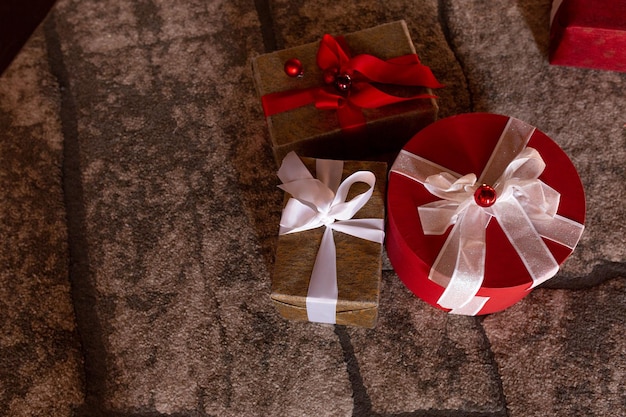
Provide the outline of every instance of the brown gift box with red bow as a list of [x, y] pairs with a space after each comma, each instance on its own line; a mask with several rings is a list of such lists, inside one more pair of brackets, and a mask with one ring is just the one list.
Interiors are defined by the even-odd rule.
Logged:
[[[436, 120], [438, 109], [435, 98], [421, 98], [385, 105], [375, 108], [361, 108], [365, 123], [357, 128], [347, 128], [340, 124], [337, 110], [317, 108], [315, 104], [308, 104], [265, 116], [275, 157], [278, 164], [288, 152], [295, 151], [302, 156], [344, 160], [385, 159], [394, 155], [419, 130]], [[263, 103], [263, 98], [276, 93], [313, 89], [324, 85], [325, 72], [319, 68], [316, 60], [320, 41], [258, 56], [251, 61], [257, 92]], [[361, 31], [343, 35], [350, 57], [362, 54], [369, 54], [384, 61], [415, 53], [415, 49], [404, 21], [397, 21]], [[429, 87], [383, 84], [373, 84], [379, 89], [393, 96], [410, 97], [419, 94], [433, 94]], [[301, 62], [303, 73], [301, 77], [288, 76], [285, 70], [285, 63], [294, 57]]]

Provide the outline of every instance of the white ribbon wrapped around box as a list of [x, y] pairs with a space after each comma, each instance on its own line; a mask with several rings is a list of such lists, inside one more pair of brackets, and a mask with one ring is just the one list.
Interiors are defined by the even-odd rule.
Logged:
[[581, 236], [584, 226], [578, 222], [557, 214], [561, 194], [538, 178], [547, 166], [538, 151], [527, 146], [536, 128], [510, 117], [485, 167], [478, 177], [474, 174], [462, 175], [404, 150], [398, 156], [390, 170], [421, 184], [439, 200], [416, 207], [424, 235], [442, 235], [453, 226], [431, 268], [428, 279], [446, 288], [437, 301], [438, 305], [454, 314], [476, 315], [490, 298], [477, 296], [485, 278], [486, 232], [489, 222], [496, 220], [522, 261], [532, 280], [531, 289], [554, 276], [560, 267], [542, 238], [548, 239], [573, 250]]
[[[315, 179], [299, 157], [292, 151], [284, 159], [277, 174], [282, 183], [279, 187], [291, 196], [284, 207], [281, 218], [275, 269], [272, 281], [272, 299], [279, 304], [281, 312], [291, 309], [284, 304], [292, 304], [291, 310], [296, 311], [301, 308], [296, 300], [304, 282], [307, 286], [304, 305], [307, 320], [324, 323], [337, 323], [338, 312], [337, 305], [340, 298], [347, 304], [346, 318], [339, 323], [373, 327], [374, 322], [366, 318], [366, 323], [359, 323], [358, 308], [373, 309], [377, 306], [381, 267], [382, 244], [384, 237], [384, 183], [386, 164], [378, 162], [346, 162], [345, 165], [372, 166], [377, 173], [379, 178], [371, 171], [360, 170], [351, 174], [342, 181], [344, 161], [315, 159]], [[347, 282], [346, 294], [339, 295], [338, 279]], [[347, 263], [349, 270], [343, 269], [343, 276], [338, 276], [337, 262]], [[362, 192], [352, 196], [359, 187]], [[312, 249], [317, 252], [311, 257]]]

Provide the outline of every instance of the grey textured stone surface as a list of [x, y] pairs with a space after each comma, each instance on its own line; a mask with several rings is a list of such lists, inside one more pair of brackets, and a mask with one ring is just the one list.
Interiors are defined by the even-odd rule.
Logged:
[[0, 80], [0, 343], [0, 413], [16, 417], [36, 415], [70, 415], [72, 408], [82, 403], [83, 365], [68, 278], [68, 249], [61, 177], [63, 139], [59, 120], [60, 103], [58, 86], [47, 65], [45, 40], [41, 31], [37, 31]]
[[415, 297], [396, 277], [394, 273], [389, 272], [384, 277], [379, 324], [375, 332], [351, 328], [348, 332], [351, 338], [364, 386], [371, 402], [371, 412], [383, 415], [395, 415], [411, 410], [430, 410], [434, 412], [453, 413], [457, 410], [468, 412], [480, 412], [497, 415], [505, 408], [493, 360], [490, 356], [488, 345], [478, 318], [443, 314]]
[[[9, 415], [94, 416], [488, 416], [582, 415], [613, 416], [626, 408], [626, 398], [620, 388], [626, 376], [624, 278], [625, 268], [623, 160], [626, 155], [625, 103], [622, 87], [626, 74], [550, 66], [547, 62], [549, 0], [337, 2], [326, 1], [60, 0], [46, 22], [0, 79], [0, 230], [2, 234], [0, 309], [3, 335], [0, 347], [0, 408]], [[485, 318], [449, 316], [416, 299], [401, 283], [386, 259], [378, 326], [372, 330], [283, 321], [269, 302], [270, 277], [282, 198], [261, 107], [252, 82], [250, 59], [263, 53], [316, 40], [325, 33], [341, 34], [404, 18], [421, 59], [446, 87], [438, 91], [441, 118], [474, 110], [508, 114], [537, 126], [561, 145], [579, 171], [588, 200], [587, 229], [579, 246], [557, 277], [508, 310]]]
[[623, 414], [626, 398], [622, 388], [626, 382], [623, 363], [626, 358], [624, 342], [626, 334], [623, 321], [626, 290], [623, 278], [607, 282], [591, 289], [569, 291], [563, 290], [550, 290], [536, 291], [523, 301], [500, 314], [487, 317], [484, 321], [485, 331], [489, 338], [501, 375], [511, 417], [522, 416], [526, 417], [552, 415], [606, 415], [617, 416]]

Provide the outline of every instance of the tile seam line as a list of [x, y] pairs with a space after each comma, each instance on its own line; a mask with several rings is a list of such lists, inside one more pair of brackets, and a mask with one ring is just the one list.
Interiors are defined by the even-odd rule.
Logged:
[[492, 348], [491, 341], [483, 324], [484, 316], [475, 318], [481, 336], [485, 345], [485, 353], [490, 363], [492, 369], [493, 375], [497, 385], [499, 400], [502, 406], [502, 413], [497, 415], [503, 417], [510, 417], [510, 413], [508, 408], [508, 404], [505, 390], [502, 375], [500, 372], [500, 367]]
[[276, 35], [274, 29], [274, 23], [271, 10], [271, 6], [268, 0], [254, 0], [254, 3], [258, 18], [265, 52], [267, 53], [275, 51], [278, 49]]
[[334, 331], [339, 340], [343, 355], [343, 361], [346, 366], [346, 370], [352, 391], [353, 408], [352, 413], [352, 417], [359, 417], [363, 415], [367, 415], [371, 417], [376, 415], [372, 410], [372, 403], [364, 383], [358, 362], [352, 343], [350, 336], [345, 326], [335, 325]]
[[449, 4], [449, 0], [437, 0], [437, 13], [440, 27], [442, 31], [448, 47], [452, 53], [456, 62], [457, 62], [463, 74], [463, 78], [465, 82], [469, 101], [469, 112], [473, 112], [475, 106], [473, 93], [470, 84], [467, 68], [463, 59], [462, 60], [454, 45], [448, 24], [450, 20], [448, 14]]
[[63, 201], [66, 219], [68, 255], [68, 278], [71, 288], [71, 297], [75, 323], [83, 362], [81, 372], [83, 396], [83, 403], [75, 406], [75, 414], [80, 415], [84, 412], [88, 412], [101, 407], [100, 395], [103, 391], [102, 381], [98, 381], [107, 368], [106, 359], [98, 358], [97, 348], [96, 353], [88, 354], [89, 346], [102, 346], [100, 323], [94, 310], [89, 308], [95, 289], [92, 283], [77, 278], [81, 276], [89, 276], [89, 249], [83, 233], [85, 218], [82, 183], [80, 177], [80, 148], [76, 115], [76, 103], [71, 91], [69, 74], [65, 65], [60, 38], [57, 31], [56, 21], [57, 13], [53, 9], [42, 23], [49, 69], [58, 86], [59, 102], [59, 118], [63, 143], [61, 169]]

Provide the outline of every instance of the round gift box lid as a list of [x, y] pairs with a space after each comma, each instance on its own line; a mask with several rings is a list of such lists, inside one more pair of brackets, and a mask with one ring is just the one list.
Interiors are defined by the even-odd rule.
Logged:
[[[557, 215], [579, 224], [582, 230], [585, 218], [585, 199], [582, 184], [575, 167], [558, 145], [542, 132], [516, 119], [501, 115], [485, 113], [469, 113], [442, 119], [428, 126], [415, 135], [402, 150], [438, 165], [459, 175], [474, 174], [479, 178], [487, 166], [494, 163], [492, 157], [507, 160], [508, 156], [494, 150], [498, 144], [509, 139], [503, 133], [508, 127], [511, 120], [529, 129], [529, 138], [526, 147], [536, 149], [546, 165], [539, 179], [560, 194]], [[453, 227], [449, 226], [443, 234], [425, 234], [417, 207], [442, 199], [429, 192], [423, 184], [393, 169], [399, 164], [397, 159], [389, 176], [387, 202], [388, 220], [386, 236], [387, 251], [395, 271], [407, 287], [419, 297], [436, 307], [451, 311], [437, 304], [450, 277], [438, 278], [439, 284], [430, 278], [431, 268], [437, 259]], [[484, 276], [473, 307], [452, 311], [461, 314], [486, 314], [499, 311], [515, 303], [528, 294], [534, 283], [524, 261], [495, 217], [490, 218], [485, 230], [484, 245], [485, 249]], [[573, 245], [567, 246], [542, 236], [541, 240], [559, 266], [573, 251]]]

